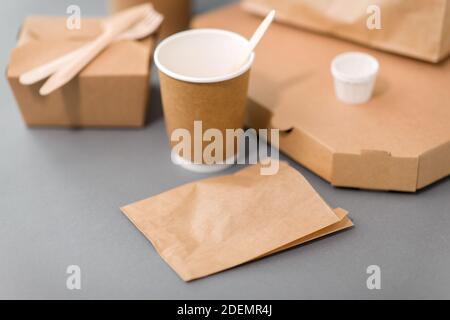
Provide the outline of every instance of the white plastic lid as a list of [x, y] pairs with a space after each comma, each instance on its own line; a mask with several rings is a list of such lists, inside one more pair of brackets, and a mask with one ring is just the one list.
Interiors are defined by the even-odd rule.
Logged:
[[338, 55], [332, 62], [331, 71], [334, 77], [340, 80], [348, 82], [357, 83], [371, 81], [377, 74], [379, 70], [379, 63], [377, 59], [370, 55], [365, 53], [357, 52], [349, 52]]

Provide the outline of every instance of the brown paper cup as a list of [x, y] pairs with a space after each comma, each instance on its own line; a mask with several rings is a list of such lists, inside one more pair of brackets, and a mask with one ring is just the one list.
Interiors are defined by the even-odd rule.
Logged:
[[[182, 129], [189, 131], [191, 138], [191, 155], [175, 152], [173, 157], [179, 156], [178, 163], [188, 169], [203, 172], [219, 171], [233, 164], [238, 147], [236, 138], [227, 139], [227, 130], [242, 129], [244, 125], [250, 69], [254, 59], [254, 52], [249, 58], [245, 59], [248, 40], [235, 33], [214, 29], [196, 29], [177, 34], [163, 41], [155, 51], [155, 62], [160, 71], [160, 78], [163, 106], [169, 139], [173, 138], [175, 130]], [[223, 149], [218, 151], [222, 154], [213, 158], [220, 160], [213, 163], [203, 157], [205, 148], [211, 148], [211, 142], [216, 139], [210, 139], [202, 133], [207, 133], [211, 129], [220, 132], [223, 138]], [[201, 150], [195, 150], [196, 139], [200, 139]], [[175, 140], [170, 142], [173, 148], [180, 142]]]
[[165, 19], [161, 28], [160, 37], [163, 39], [171, 35], [189, 28], [191, 12], [191, 0], [116, 0], [111, 0], [111, 10], [113, 14], [117, 12], [133, 6], [149, 2], [152, 3], [156, 10], [164, 15]]

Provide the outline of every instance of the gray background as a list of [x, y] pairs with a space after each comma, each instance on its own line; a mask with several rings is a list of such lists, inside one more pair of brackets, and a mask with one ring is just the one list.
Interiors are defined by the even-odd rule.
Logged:
[[[120, 206], [142, 199], [204, 176], [187, 172], [171, 164], [161, 111], [157, 83], [153, 89], [151, 121], [144, 130], [90, 130], [26, 129], [6, 81], [2, 76], [0, 83], [0, 298], [77, 299], [81, 298], [170, 299], [232, 299], [389, 298], [450, 298], [450, 179], [446, 179], [416, 194], [389, 193], [336, 189], [301, 166], [291, 162], [332, 206], [339, 206], [348, 209], [357, 227], [350, 230], [202, 280], [186, 284], [163, 262], [150, 244], [119, 211]], [[14, 46], [16, 31], [25, 16], [31, 14], [64, 14], [67, 5], [78, 3], [86, 14], [99, 15], [107, 11], [104, 1], [2, 0], [0, 15], [1, 67], [7, 66], [9, 50]], [[78, 264], [82, 269], [82, 291], [68, 291], [65, 286], [67, 265]], [[374, 263], [382, 268], [382, 290], [369, 291], [366, 287], [366, 267]], [[197, 11], [212, 7], [225, 1], [197, 1]]]

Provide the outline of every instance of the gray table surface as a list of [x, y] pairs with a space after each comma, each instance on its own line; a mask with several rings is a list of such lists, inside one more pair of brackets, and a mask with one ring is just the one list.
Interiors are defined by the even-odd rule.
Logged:
[[[348, 231], [191, 283], [184, 283], [161, 259], [150, 244], [119, 211], [119, 207], [205, 176], [187, 172], [171, 164], [157, 84], [152, 89], [151, 121], [144, 130], [90, 130], [26, 129], [6, 81], [3, 76], [0, 83], [0, 298], [7, 299], [94, 299], [309, 299], [450, 298], [450, 179], [446, 179], [416, 194], [389, 193], [339, 189], [334, 188], [301, 166], [290, 161], [311, 183], [330, 205], [348, 209], [356, 227]], [[0, 14], [1, 67], [7, 66], [9, 50], [14, 46], [16, 31], [25, 16], [31, 14], [51, 14], [62, 15], [69, 4], [80, 4], [84, 14], [100, 15], [107, 11], [104, 1], [17, 0], [3, 2]], [[80, 265], [82, 272], [82, 289], [71, 291], [66, 288], [66, 268], [70, 265]], [[366, 267], [378, 264], [381, 268], [382, 290], [368, 290], [366, 286]], [[196, 10], [209, 9], [225, 1], [198, 1]]]

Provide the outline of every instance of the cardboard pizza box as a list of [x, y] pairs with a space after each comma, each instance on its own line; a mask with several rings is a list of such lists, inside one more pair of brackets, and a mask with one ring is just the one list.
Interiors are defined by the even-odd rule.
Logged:
[[[250, 83], [247, 125], [256, 128], [277, 128], [281, 129], [279, 149], [335, 186], [368, 189], [414, 192], [450, 174], [450, 59], [435, 65], [370, 49], [348, 42], [312, 33], [281, 24], [274, 24], [258, 47]], [[345, 105], [336, 99], [330, 69], [331, 60], [340, 53], [349, 51], [361, 51], [371, 54], [379, 60], [381, 67], [373, 99], [367, 104], [355, 106]], [[259, 17], [246, 13], [237, 5], [232, 5], [196, 17], [193, 27], [223, 28], [250, 37], [261, 21]]]

